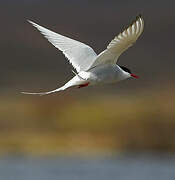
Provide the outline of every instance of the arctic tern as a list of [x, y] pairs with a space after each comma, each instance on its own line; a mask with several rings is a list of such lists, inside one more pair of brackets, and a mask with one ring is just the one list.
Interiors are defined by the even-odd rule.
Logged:
[[62, 52], [72, 65], [75, 68], [76, 72], [72, 71], [75, 75], [71, 80], [61, 87], [51, 91], [47, 92], [34, 93], [26, 92], [21, 92], [25, 94], [44, 95], [49, 94], [65, 90], [71, 87], [76, 87], [80, 88], [84, 87], [98, 84], [113, 83], [132, 77], [134, 78], [138, 78], [138, 76], [134, 75], [129, 69], [123, 66], [120, 66], [116, 64], [119, 57], [122, 53], [134, 44], [143, 31], [144, 27], [144, 21], [141, 15], [138, 15], [131, 25], [123, 31], [112, 40], [104, 51], [102, 51], [98, 56], [91, 47], [83, 43], [64, 36], [56, 33], [45, 28], [29, 20], [27, 21], [30, 23], [40, 31], [44, 35], [47, 40]]

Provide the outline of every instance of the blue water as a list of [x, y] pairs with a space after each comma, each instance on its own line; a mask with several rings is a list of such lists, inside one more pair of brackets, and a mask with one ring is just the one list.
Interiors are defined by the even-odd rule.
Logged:
[[0, 180], [175, 180], [175, 156], [165, 155], [147, 155], [143, 154], [135, 155], [128, 155], [119, 156], [101, 157], [39, 157], [23, 157], [19, 156], [3, 157], [0, 158]]

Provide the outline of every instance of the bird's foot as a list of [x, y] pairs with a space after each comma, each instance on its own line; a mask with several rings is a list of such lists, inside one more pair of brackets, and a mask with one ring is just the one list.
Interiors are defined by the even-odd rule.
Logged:
[[80, 88], [85, 87], [89, 85], [89, 81], [88, 83], [82, 84], [77, 87]]

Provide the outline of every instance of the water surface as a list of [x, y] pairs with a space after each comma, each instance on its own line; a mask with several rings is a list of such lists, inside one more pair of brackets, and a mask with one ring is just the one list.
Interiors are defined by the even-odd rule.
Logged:
[[119, 156], [101, 157], [24, 157], [19, 156], [1, 157], [0, 162], [0, 180], [116, 180], [114, 179], [121, 180], [170, 180], [175, 179], [175, 156], [165, 155], [147, 155], [143, 154], [135, 155], [132, 154], [128, 155]]

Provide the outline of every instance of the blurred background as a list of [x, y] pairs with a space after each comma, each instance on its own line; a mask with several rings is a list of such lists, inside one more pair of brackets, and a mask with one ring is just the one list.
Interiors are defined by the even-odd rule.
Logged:
[[[140, 0], [92, 0], [41, 0], [0, 0], [0, 7], [1, 32], [0, 55], [0, 150], [0, 179], [9, 180], [31, 179], [35, 180], [58, 179], [64, 180], [71, 179], [92, 179], [96, 180], [115, 179], [135, 180], [140, 179], [161, 180], [175, 178], [175, 97], [175, 62], [174, 58], [175, 2], [170, 0], [156, 0], [152, 1]], [[139, 80], [129, 79], [117, 84], [76, 89], [41, 97], [20, 94], [21, 91], [37, 92], [51, 90], [62, 85], [72, 77], [72, 68], [62, 54], [55, 48], [33, 27], [26, 20], [28, 19], [61, 34], [88, 44], [98, 53], [105, 49], [108, 44], [117, 34], [131, 23], [140, 12], [145, 20], [145, 30], [135, 45], [125, 52], [119, 59], [119, 65], [123, 65], [129, 68], [136, 74], [140, 76]]]

